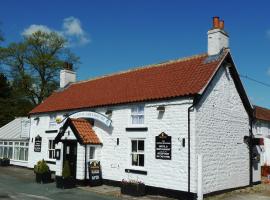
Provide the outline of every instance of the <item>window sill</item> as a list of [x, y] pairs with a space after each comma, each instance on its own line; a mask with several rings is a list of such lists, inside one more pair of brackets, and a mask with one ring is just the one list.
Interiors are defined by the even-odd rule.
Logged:
[[148, 127], [141, 125], [143, 126], [132, 126], [126, 127], [126, 131], [132, 132], [133, 131], [148, 131]]
[[125, 169], [125, 172], [128, 173], [138, 174], [143, 175], [147, 175], [147, 171], [143, 170], [133, 169]]

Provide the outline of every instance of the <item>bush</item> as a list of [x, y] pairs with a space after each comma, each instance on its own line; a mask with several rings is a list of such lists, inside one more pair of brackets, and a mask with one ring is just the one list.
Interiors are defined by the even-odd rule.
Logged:
[[62, 174], [63, 179], [64, 178], [68, 178], [72, 176], [71, 175], [69, 161], [66, 160], [64, 163]]
[[38, 161], [36, 165], [34, 167], [34, 172], [40, 174], [44, 174], [50, 172], [49, 166], [47, 164], [44, 160], [45, 159]]

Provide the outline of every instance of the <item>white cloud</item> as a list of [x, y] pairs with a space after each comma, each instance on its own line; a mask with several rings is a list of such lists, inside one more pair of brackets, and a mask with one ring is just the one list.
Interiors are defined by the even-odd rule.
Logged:
[[28, 36], [38, 31], [40, 31], [48, 33], [52, 32], [52, 30], [48, 27], [44, 25], [38, 25], [35, 24], [31, 25], [22, 32], [22, 35], [27, 36]]
[[40, 31], [47, 32], [45, 33], [55, 32], [64, 37], [68, 40], [68, 46], [80, 46], [88, 44], [90, 41], [88, 34], [83, 30], [82, 25], [79, 19], [72, 16], [64, 19], [63, 20], [62, 28], [59, 30], [54, 30], [45, 25], [39, 25], [33, 24], [31, 25], [22, 32], [22, 35], [27, 36], [31, 35], [35, 32]]

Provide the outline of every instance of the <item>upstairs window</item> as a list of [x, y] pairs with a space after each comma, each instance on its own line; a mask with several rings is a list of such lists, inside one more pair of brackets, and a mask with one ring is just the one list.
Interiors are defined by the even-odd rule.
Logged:
[[133, 107], [131, 110], [131, 120], [132, 124], [144, 124], [144, 106], [135, 106], [137, 107]]
[[52, 128], [56, 126], [56, 115], [50, 115], [49, 127]]

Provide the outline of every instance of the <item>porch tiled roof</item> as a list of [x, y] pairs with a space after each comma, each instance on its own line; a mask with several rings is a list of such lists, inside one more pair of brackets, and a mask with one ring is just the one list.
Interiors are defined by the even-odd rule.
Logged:
[[98, 137], [95, 132], [92, 128], [92, 125], [85, 119], [70, 119], [72, 125], [73, 125], [76, 130], [77, 134], [80, 138], [83, 144], [94, 144], [96, 145], [101, 144], [101, 143]]

